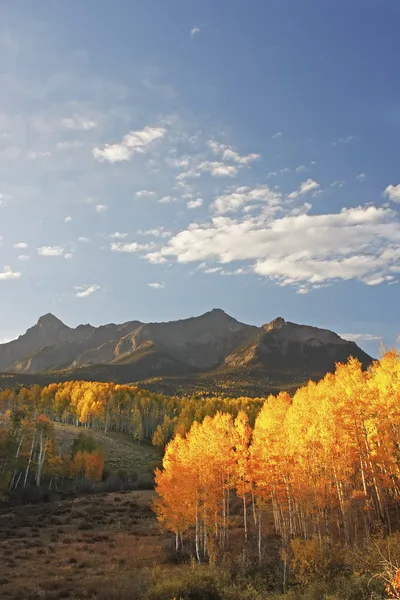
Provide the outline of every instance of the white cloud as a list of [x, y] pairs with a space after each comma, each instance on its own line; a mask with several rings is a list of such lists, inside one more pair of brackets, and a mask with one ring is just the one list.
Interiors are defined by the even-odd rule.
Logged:
[[128, 243], [113, 242], [110, 247], [113, 252], [126, 253], [136, 253], [141, 251], [150, 249], [153, 247], [152, 244], [140, 244], [136, 242]]
[[43, 158], [46, 157], [51, 156], [51, 153], [48, 151], [40, 151], [34, 152], [34, 151], [27, 154], [29, 155], [27, 155], [30, 160], [35, 160], [39, 158]]
[[101, 204], [97, 204], [95, 207], [96, 212], [101, 213], [106, 212], [108, 208], [107, 205]]
[[385, 189], [384, 194], [385, 196], [389, 197], [390, 200], [395, 203], [400, 203], [400, 184], [396, 185], [390, 185]]
[[107, 144], [102, 148], [97, 147], [93, 149], [92, 154], [94, 159], [100, 162], [106, 161], [112, 163], [127, 161], [131, 158], [134, 153], [143, 152], [146, 147], [156, 140], [164, 137], [166, 130], [165, 128], [147, 126], [142, 130], [132, 131], [123, 137], [121, 143], [111, 144]]
[[307, 167], [305, 165], [301, 165], [294, 170], [296, 171], [294, 172], [299, 173], [307, 171]]
[[319, 188], [320, 186], [321, 185], [312, 179], [308, 179], [305, 183], [304, 181], [300, 186], [299, 191], [298, 190], [299, 195], [303, 195]]
[[62, 256], [64, 252], [63, 248], [59, 246], [43, 246], [37, 249], [39, 255], [47, 257]]
[[66, 216], [68, 217], [65, 217], [64, 221], [67, 223], [74, 221], [72, 220], [74, 219], [70, 216]]
[[190, 38], [192, 39], [197, 35], [199, 34], [200, 30], [200, 28], [196, 26], [195, 26], [191, 28], [190, 33]]
[[288, 197], [290, 199], [295, 199], [301, 196], [314, 191], [314, 192], [320, 188], [320, 184], [310, 178], [306, 181], [302, 183], [301, 184], [297, 190], [289, 194]]
[[382, 340], [382, 336], [378, 336], [373, 334], [359, 333], [341, 333], [338, 335], [344, 339], [349, 341], [360, 342], [374, 341], [378, 341]]
[[203, 205], [203, 200], [199, 198], [198, 199], [187, 202], [187, 208], [190, 209], [194, 209], [199, 207]]
[[177, 198], [175, 197], [169, 196], [165, 196], [159, 199], [159, 203], [167, 203], [176, 202], [177, 200]]
[[241, 155], [230, 146], [226, 145], [214, 140], [208, 140], [207, 145], [212, 151], [214, 155], [218, 155], [222, 160], [207, 160], [204, 155], [195, 155], [191, 156], [185, 155], [178, 158], [167, 159], [167, 163], [175, 168], [180, 168], [184, 169], [176, 178], [178, 185], [184, 186], [187, 179], [197, 178], [203, 173], [209, 173], [214, 177], [234, 177], [238, 174], [239, 170], [247, 166], [250, 166], [252, 162], [260, 158], [259, 154], [253, 153], [246, 155]]
[[283, 133], [282, 135], [282, 132], [279, 132], [275, 133], [272, 137], [272, 139], [277, 139], [281, 137], [282, 137]]
[[123, 239], [127, 237], [127, 233], [115, 232], [107, 236], [111, 239]]
[[4, 272], [0, 272], [0, 281], [4, 280], [19, 279], [21, 274], [17, 272], [12, 271], [11, 267], [8, 266], [4, 266], [3, 271]]
[[65, 253], [64, 256], [65, 259], [69, 260], [73, 258], [73, 254], [71, 253]]
[[94, 285], [79, 286], [75, 286], [74, 290], [77, 290], [76, 297], [79, 298], [84, 298], [89, 296], [101, 289], [99, 285], [93, 284]]
[[74, 115], [73, 117], [67, 118], [62, 119], [61, 124], [64, 128], [72, 130], [81, 131], [85, 131], [90, 130], [97, 127], [99, 125], [95, 121], [78, 115]]
[[133, 151], [123, 144], [110, 144], [112, 145], [107, 145], [102, 149], [94, 148], [92, 152], [94, 159], [100, 162], [106, 161], [110, 163], [115, 163], [125, 161], [129, 161], [133, 153]]
[[88, 238], [84, 236], [80, 236], [78, 239], [78, 241], [82, 243], [89, 242], [89, 238]]
[[27, 261], [31, 259], [31, 257], [27, 255], [23, 254], [21, 255], [19, 255], [18, 258], [20, 261]]
[[213, 209], [219, 214], [223, 214], [229, 212], [234, 212], [243, 208], [246, 204], [257, 203], [261, 203], [267, 206], [277, 208], [281, 202], [281, 195], [271, 189], [267, 186], [260, 186], [256, 188], [242, 186], [235, 189], [233, 192], [217, 197], [213, 204]]
[[156, 196], [156, 193], [154, 191], [146, 190], [140, 190], [136, 192], [135, 195], [140, 198], [145, 197], [152, 197]]
[[346, 180], [336, 180], [331, 183], [331, 187], [336, 187], [341, 188], [345, 186], [346, 184]]
[[138, 230], [138, 235], [149, 236], [159, 237], [164, 238], [168, 238], [172, 236], [171, 232], [165, 230], [163, 226], [160, 226], [162, 227], [146, 230]]
[[209, 140], [207, 143], [211, 150], [216, 154], [221, 155], [224, 161], [231, 161], [238, 164], [243, 165], [247, 165], [256, 160], [260, 158], [260, 154], [253, 153], [246, 155], [241, 155], [237, 152], [230, 146], [224, 145], [217, 141], [213, 140]]
[[28, 244], [24, 242], [18, 242], [13, 245], [14, 248], [23, 249], [24, 249], [28, 248]]
[[155, 282], [157, 283], [149, 283], [148, 286], [153, 288], [154, 289], [161, 289], [165, 287], [165, 284], [163, 283], [159, 283]]
[[239, 166], [235, 165], [228, 165], [222, 162], [212, 161], [202, 161], [198, 166], [198, 171], [203, 172], [208, 172], [214, 177], [232, 177], [236, 176], [239, 170]]
[[364, 173], [360, 173], [360, 174], [356, 176], [356, 178], [360, 183], [364, 182], [367, 178], [367, 175]]
[[[158, 264], [174, 258], [181, 263], [217, 261], [222, 264], [245, 260], [254, 273], [276, 281], [280, 285], [294, 285], [303, 293], [336, 280], [356, 279], [368, 285], [377, 285], [384, 282], [391, 283], [393, 277], [400, 273], [400, 222], [396, 213], [389, 208], [370, 206], [360, 206], [356, 208], [342, 209], [339, 213], [317, 214], [288, 214], [279, 218], [271, 211], [260, 210], [260, 215], [234, 219], [222, 216], [215, 216], [210, 223], [201, 224], [193, 223], [186, 229], [173, 236], [165, 246], [147, 254], [147, 258], [151, 263]], [[238, 198], [220, 200], [219, 207], [220, 211], [240, 208], [247, 199], [244, 192], [237, 192]], [[280, 198], [271, 196], [272, 206]], [[269, 193], [263, 187], [260, 195]]]
[[374, 286], [379, 285], [384, 282], [389, 282], [393, 280], [395, 276], [387, 275], [381, 275], [377, 276], [367, 277], [363, 282], [370, 286]]

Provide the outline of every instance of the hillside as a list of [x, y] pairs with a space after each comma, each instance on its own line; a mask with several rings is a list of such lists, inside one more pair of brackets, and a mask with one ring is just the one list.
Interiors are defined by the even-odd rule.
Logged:
[[0, 386], [33, 385], [65, 380], [113, 381], [120, 383], [140, 382], [145, 387], [166, 393], [178, 393], [191, 391], [224, 392], [231, 394], [263, 395], [283, 388], [295, 388], [309, 379], [319, 379], [334, 370], [336, 362], [346, 362], [351, 355], [358, 358], [366, 369], [373, 360], [353, 342], [348, 341], [328, 330], [287, 322], [280, 317], [260, 327], [241, 323], [220, 309], [214, 309], [200, 316], [166, 323], [144, 323], [133, 321], [118, 325], [110, 324], [99, 327], [81, 325], [74, 329], [67, 326], [51, 314], [43, 315], [37, 323], [18, 339], [0, 346]]
[[[119, 470], [123, 470], [130, 474], [135, 473], [139, 476], [147, 476], [147, 479], [151, 478], [155, 467], [159, 466], [161, 458], [160, 453], [157, 448], [146, 443], [140, 443], [133, 441], [132, 435], [113, 432], [105, 433], [91, 429], [89, 434], [104, 451], [104, 466], [105, 470], [115, 474]], [[78, 427], [71, 425], [54, 422], [56, 444], [59, 451], [68, 454], [76, 436], [83, 431], [82, 427]]]

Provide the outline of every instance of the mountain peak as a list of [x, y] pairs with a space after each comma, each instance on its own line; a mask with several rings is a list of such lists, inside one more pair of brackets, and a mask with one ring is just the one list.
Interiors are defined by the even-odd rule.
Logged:
[[285, 320], [281, 317], [277, 317], [270, 322], [264, 325], [263, 328], [267, 331], [273, 330], [274, 329], [278, 329], [284, 325], [285, 324]]
[[232, 318], [223, 310], [219, 308], [214, 308], [204, 313], [198, 317], [191, 317], [195, 319], [214, 318], [220, 318], [218, 317], [227, 318]]
[[37, 326], [41, 327], [50, 328], [56, 328], [65, 327], [64, 323], [59, 319], [56, 317], [51, 313], [47, 313], [39, 318], [37, 324]]

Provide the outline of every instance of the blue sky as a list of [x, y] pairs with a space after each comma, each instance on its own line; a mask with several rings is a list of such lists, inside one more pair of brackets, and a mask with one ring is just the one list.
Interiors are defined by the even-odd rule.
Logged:
[[398, 331], [400, 263], [400, 183], [398, 141], [400, 132], [400, 78], [398, 74], [398, 28], [400, 5], [396, 0], [248, 0], [203, 0], [73, 1], [0, 2], [0, 340], [12, 339], [49, 311], [71, 326], [131, 320], [162, 321], [193, 316], [218, 306], [244, 322], [260, 324], [282, 315], [286, 320], [329, 328], [346, 335], [377, 356], [380, 340], [394, 345]]

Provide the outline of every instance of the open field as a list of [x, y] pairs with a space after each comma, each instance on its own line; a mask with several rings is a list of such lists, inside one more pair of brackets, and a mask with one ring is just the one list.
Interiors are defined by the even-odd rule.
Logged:
[[133, 440], [132, 435], [112, 432], [105, 433], [91, 429], [85, 430], [84, 428], [60, 423], [54, 423], [56, 432], [56, 437], [57, 447], [63, 451], [61, 453], [68, 452], [74, 438], [81, 432], [86, 432], [104, 449], [105, 470], [116, 474], [119, 470], [125, 470], [127, 474], [136, 473], [140, 476], [146, 476], [151, 477], [155, 468], [161, 464], [161, 455], [158, 449], [145, 442], [139, 443]]
[[[232, 576], [227, 570], [188, 564], [179, 564], [174, 553], [174, 536], [161, 531], [152, 509], [153, 490], [101, 493], [49, 503], [0, 508], [0, 600], [58, 600], [63, 598], [73, 600], [174, 600], [197, 600], [242, 599], [242, 592], [235, 589], [238, 584], [242, 591], [248, 583], [232, 583]], [[248, 600], [264, 600], [265, 596], [247, 595]], [[242, 532], [238, 530], [232, 534], [242, 537]], [[269, 552], [273, 551], [274, 544], [272, 539]], [[222, 592], [226, 587], [227, 595]]]
[[[161, 531], [151, 508], [154, 492], [147, 490], [96, 494], [50, 503], [0, 508], [0, 600], [271, 600], [363, 600], [367, 598], [384, 599], [382, 595], [373, 592], [369, 585], [369, 578], [342, 577], [335, 583], [322, 582], [303, 589], [294, 590], [284, 595], [274, 590], [280, 587], [277, 578], [277, 539], [265, 539], [265, 573], [257, 575], [257, 559], [249, 556], [247, 563], [232, 562], [232, 555], [228, 554], [224, 567], [177, 563], [174, 552], [174, 536]], [[232, 535], [242, 537], [242, 531], [236, 530]]]
[[97, 598], [105, 600], [141, 597], [139, 572], [143, 567], [166, 564], [164, 545], [169, 537], [161, 533], [151, 508], [153, 491], [136, 491], [127, 493], [99, 494], [47, 504], [30, 505], [0, 509], [0, 598], [20, 600], [73, 598], [78, 599]]

